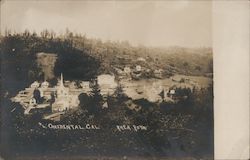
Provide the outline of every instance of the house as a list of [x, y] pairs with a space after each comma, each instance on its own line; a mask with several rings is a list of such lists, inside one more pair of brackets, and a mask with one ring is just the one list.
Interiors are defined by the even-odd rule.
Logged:
[[111, 87], [115, 87], [117, 85], [115, 81], [115, 76], [113, 75], [105, 74], [101, 74], [103, 75], [99, 75], [97, 78], [97, 83], [101, 86], [109, 85], [107, 86]]
[[102, 96], [104, 94], [113, 94], [116, 87], [117, 87], [117, 83], [115, 81], [115, 76], [113, 75], [105, 74], [101, 74], [103, 75], [99, 75], [97, 78], [97, 82], [100, 87]]
[[36, 99], [35, 98], [31, 98], [29, 102], [29, 106], [30, 106], [34, 107], [32, 106], [36, 105]]
[[41, 85], [38, 89], [40, 92], [40, 96], [44, 98], [46, 100], [47, 100], [51, 99], [51, 95], [55, 92], [55, 89], [48, 86], [50, 85], [48, 81], [47, 83], [46, 79], [45, 81], [41, 83]]
[[146, 62], [145, 58], [141, 57], [140, 57], [136, 59], [138, 60], [136, 61], [139, 61]]
[[34, 81], [30, 86], [30, 88], [38, 88], [40, 85], [41, 84], [36, 81]]
[[162, 78], [162, 76], [163, 70], [161, 69], [158, 69], [154, 70], [154, 76], [157, 78]]
[[45, 89], [49, 87], [49, 83], [45, 80], [41, 85], [42, 86], [40, 87]]
[[80, 81], [80, 86], [81, 86], [84, 93], [87, 93], [91, 91], [90, 86], [90, 82], [88, 81], [82, 81], [81, 83]]
[[118, 68], [114, 68], [117, 73], [119, 74], [123, 74], [124, 73], [122, 69]]
[[143, 68], [139, 65], [136, 65], [135, 68], [135, 69], [131, 74], [132, 79], [139, 80], [142, 75], [142, 71], [141, 73], [142, 69]]
[[142, 71], [142, 67], [140, 65], [136, 65], [135, 70], [137, 72], [141, 72]]
[[102, 106], [102, 109], [104, 109], [108, 108], [108, 103], [106, 102], [104, 102]]
[[164, 98], [169, 97], [169, 98], [174, 99], [175, 95], [176, 97], [176, 93], [175, 89], [164, 89]]
[[142, 75], [142, 73], [140, 72], [133, 72], [132, 74], [131, 72], [131, 77], [135, 80], [139, 80]]
[[174, 95], [175, 94], [175, 90], [173, 89], [172, 89], [169, 91], [170, 95]]
[[124, 71], [126, 74], [130, 74], [131, 72], [131, 71], [130, 67], [126, 67], [128, 66], [124, 67]]

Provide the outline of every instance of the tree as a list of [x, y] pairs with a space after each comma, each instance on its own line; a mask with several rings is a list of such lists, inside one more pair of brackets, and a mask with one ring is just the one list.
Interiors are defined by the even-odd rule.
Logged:
[[33, 92], [33, 96], [36, 101], [38, 104], [43, 102], [41, 101], [44, 99], [42, 99], [40, 91], [37, 89], [36, 88]]
[[78, 80], [77, 79], [75, 83], [77, 87], [77, 88], [81, 88], [81, 82]]
[[52, 105], [55, 101], [55, 93], [51, 93], [50, 105]]
[[44, 30], [40, 33], [40, 34], [43, 39], [47, 39], [49, 35], [49, 31], [46, 29]]
[[92, 108], [91, 104], [91, 100], [89, 96], [85, 93], [81, 93], [78, 97], [78, 98], [80, 102], [80, 104], [79, 104], [81, 109], [84, 110], [86, 109], [87, 110], [91, 112], [91, 106]]
[[54, 77], [54, 78], [48, 80], [50, 85], [53, 87], [57, 85], [58, 81], [57, 78]]
[[115, 91], [114, 94], [115, 98], [116, 97], [119, 102], [121, 102], [123, 99], [124, 101], [124, 99], [126, 96], [123, 90], [123, 86], [121, 84], [117, 84], [119, 85], [117, 86]]
[[98, 114], [98, 113], [102, 107], [101, 107], [103, 99], [102, 95], [101, 94], [101, 90], [96, 78], [92, 80], [91, 79], [90, 85], [91, 91], [90, 95], [91, 101], [90, 105], [91, 103], [91, 109], [89, 110], [91, 114]]

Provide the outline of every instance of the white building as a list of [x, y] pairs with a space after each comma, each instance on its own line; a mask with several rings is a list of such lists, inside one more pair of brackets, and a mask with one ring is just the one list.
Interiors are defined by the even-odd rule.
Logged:
[[131, 72], [131, 71], [130, 67], [124, 67], [124, 71], [126, 74], [130, 74]]
[[84, 88], [89, 88], [90, 84], [89, 81], [82, 81], [80, 84], [81, 87]]
[[101, 94], [113, 94], [114, 90], [117, 86], [117, 83], [115, 81], [115, 76], [113, 75], [105, 74], [101, 74], [103, 75], [99, 75], [97, 78], [97, 82], [99, 86], [100, 84]]
[[138, 60], [136, 61], [139, 61], [146, 62], [145, 58], [141, 57], [140, 57], [136, 59]]
[[41, 84], [36, 81], [35, 81], [29, 86], [32, 88], [38, 88], [40, 85]]
[[107, 85], [112, 88], [112, 87], [116, 87], [117, 85], [115, 81], [115, 76], [113, 75], [105, 74], [101, 74], [103, 75], [99, 75], [97, 78], [97, 82], [100, 86], [104, 86]]
[[57, 111], [64, 111], [78, 106], [79, 104], [78, 96], [77, 95], [73, 95], [69, 93], [69, 88], [65, 87], [63, 83], [63, 77], [61, 73], [61, 77], [59, 85], [56, 88], [56, 94], [55, 101], [52, 105], [52, 111], [56, 112]]
[[154, 74], [156, 78], [162, 78], [162, 76], [163, 70], [161, 69], [156, 69], [155, 71], [154, 69]]
[[140, 65], [136, 65], [136, 68], [135, 68], [137, 72], [138, 72], [142, 71], [142, 67]]
[[172, 89], [168, 92], [172, 95], [176, 94], [175, 93], [175, 91], [176, 90]]
[[49, 84], [46, 80], [41, 84], [41, 88], [45, 88], [45, 89], [49, 87]]
[[36, 99], [35, 98], [31, 98], [29, 102], [29, 106], [30, 106], [34, 107], [32, 106], [36, 105]]

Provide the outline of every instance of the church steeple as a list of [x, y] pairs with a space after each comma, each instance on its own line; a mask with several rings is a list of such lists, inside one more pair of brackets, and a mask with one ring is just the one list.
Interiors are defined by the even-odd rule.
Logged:
[[63, 82], [63, 74], [61, 73], [60, 86], [63, 87], [64, 87]]

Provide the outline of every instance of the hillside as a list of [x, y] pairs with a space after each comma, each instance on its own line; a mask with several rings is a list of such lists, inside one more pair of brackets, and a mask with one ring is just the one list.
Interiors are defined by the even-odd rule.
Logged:
[[112, 73], [116, 74], [115, 69], [119, 69], [123, 70], [125, 66], [133, 68], [137, 65], [140, 65], [143, 69], [151, 71], [162, 69], [164, 77], [168, 77], [174, 74], [195, 75], [205, 75], [213, 72], [213, 65], [212, 48], [190, 48], [176, 47], [162, 48], [139, 46], [132, 46], [127, 41], [117, 42], [106, 41], [104, 42], [98, 39], [92, 39], [79, 34], [74, 34], [71, 32], [67, 32], [63, 35], [56, 36], [54, 32], [49, 32], [45, 29], [38, 37], [37, 33], [30, 33], [28, 30], [23, 33], [13, 34], [9, 33], [2, 37], [0, 45], [2, 62], [2, 80], [10, 83], [13, 81], [23, 82], [25, 85], [35, 80], [44, 80], [44, 70], [48, 70], [46, 67], [37, 63], [37, 54], [41, 52], [56, 54], [57, 59], [54, 64], [50, 65], [54, 67], [54, 73], [50, 73], [49, 79], [60, 74], [62, 72], [64, 73], [65, 79], [78, 80], [88, 80], [94, 78], [96, 75], [106, 73]]
[[75, 48], [86, 51], [90, 55], [100, 60], [101, 64], [100, 72], [112, 72], [113, 67], [123, 69], [125, 66], [134, 67], [139, 64], [143, 67], [151, 70], [155, 70], [160, 68], [164, 70], [168, 74], [176, 74], [195, 75], [204, 75], [207, 73], [213, 73], [213, 63], [212, 48], [190, 48], [176, 47], [162, 48], [139, 46], [134, 46], [130, 45], [127, 41], [117, 42], [113, 42], [109, 41], [103, 42], [97, 39], [89, 39], [84, 36], [79, 36], [72, 37], [72, 43]]

